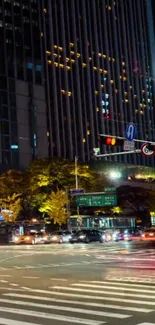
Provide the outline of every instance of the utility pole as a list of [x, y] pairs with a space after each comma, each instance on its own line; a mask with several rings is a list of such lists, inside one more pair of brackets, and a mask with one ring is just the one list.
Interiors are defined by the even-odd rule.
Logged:
[[79, 157], [75, 156], [75, 188], [78, 189], [78, 166], [77, 161], [78, 163], [78, 158]]

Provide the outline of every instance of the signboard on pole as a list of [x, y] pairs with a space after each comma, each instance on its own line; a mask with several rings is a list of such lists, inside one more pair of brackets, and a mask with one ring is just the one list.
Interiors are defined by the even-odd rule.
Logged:
[[136, 133], [136, 127], [134, 123], [129, 123], [126, 128], [126, 139], [129, 141], [133, 141], [135, 139]]
[[116, 187], [107, 187], [103, 190], [106, 192], [116, 192]]
[[76, 197], [76, 199], [78, 207], [108, 207], [117, 206], [117, 198], [116, 194], [101, 194], [95, 195], [91, 194], [89, 195], [80, 195]]
[[149, 143], [144, 143], [141, 147], [141, 151], [144, 156], [153, 156], [155, 153], [155, 151], [151, 150], [149, 150]]
[[73, 189], [72, 191], [71, 189], [71, 194], [74, 195], [83, 194], [84, 193], [84, 189]]
[[133, 140], [132, 142], [127, 140], [124, 140], [124, 144], [123, 149], [125, 151], [133, 151], [135, 148], [135, 143]]

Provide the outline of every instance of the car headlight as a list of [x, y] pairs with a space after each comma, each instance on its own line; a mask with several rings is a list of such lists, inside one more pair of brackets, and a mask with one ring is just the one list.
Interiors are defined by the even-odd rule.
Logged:
[[52, 236], [52, 240], [57, 240], [59, 238], [56, 236]]
[[24, 240], [30, 240], [30, 237], [28, 236], [24, 238], [26, 239]]
[[19, 239], [19, 237], [14, 237], [13, 239], [16, 243]]
[[83, 239], [87, 236], [83, 235], [80, 235], [79, 238], [81, 239]]

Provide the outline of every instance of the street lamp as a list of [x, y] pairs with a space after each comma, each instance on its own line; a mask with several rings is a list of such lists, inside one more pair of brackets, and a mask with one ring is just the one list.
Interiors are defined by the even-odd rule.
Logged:
[[110, 178], [113, 179], [117, 179], [121, 178], [121, 173], [117, 171], [111, 171], [109, 175]]

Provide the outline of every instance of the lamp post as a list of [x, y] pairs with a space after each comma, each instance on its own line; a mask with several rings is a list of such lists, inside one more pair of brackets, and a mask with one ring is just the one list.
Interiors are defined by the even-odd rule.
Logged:
[[78, 166], [77, 161], [78, 163], [78, 158], [79, 157], [75, 156], [75, 185], [77, 190], [78, 188], [78, 169], [77, 171]]

